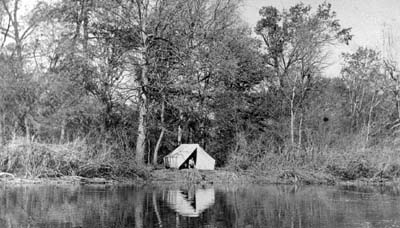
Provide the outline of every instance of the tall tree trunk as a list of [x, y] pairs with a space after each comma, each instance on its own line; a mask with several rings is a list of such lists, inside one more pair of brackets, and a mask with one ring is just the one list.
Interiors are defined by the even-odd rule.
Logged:
[[206, 118], [203, 118], [200, 122], [200, 127], [199, 125], [200, 131], [200, 144], [202, 148], [206, 149], [205, 140], [205, 126], [204, 119]]
[[87, 1], [82, 1], [82, 14], [83, 30], [83, 49], [84, 55], [87, 55], [88, 47], [89, 34], [88, 30], [89, 20], [89, 2]]
[[182, 128], [183, 118], [183, 114], [181, 110], [179, 110], [179, 118], [178, 133], [177, 139], [178, 143], [178, 145], [181, 145], [182, 143]]
[[397, 92], [396, 90], [395, 94], [396, 104], [397, 117], [400, 121], [400, 90], [397, 90], [398, 89], [400, 88], [396, 88]]
[[67, 120], [63, 119], [61, 125], [60, 139], [59, 142], [61, 144], [65, 142], [65, 133], [66, 121]]
[[141, 99], [140, 103], [139, 112], [138, 137], [137, 135], [136, 146], [136, 148], [135, 161], [140, 164], [144, 164], [144, 158], [146, 143], [146, 120], [147, 110], [146, 103], [147, 99], [144, 95]]
[[398, 73], [397, 76], [396, 84], [395, 93], [396, 105], [397, 109], [397, 118], [400, 119], [400, 76]]
[[297, 151], [298, 155], [300, 155], [302, 143], [302, 132], [303, 116], [304, 116], [302, 112], [300, 115], [299, 125], [298, 134], [299, 134], [298, 137], [298, 146]]
[[148, 110], [147, 109], [147, 98], [148, 76], [148, 67], [149, 65], [147, 56], [148, 52], [146, 28], [147, 24], [147, 12], [149, 4], [148, 0], [135, 0], [138, 8], [138, 16], [140, 27], [140, 32], [142, 45], [141, 50], [141, 59], [140, 63], [141, 67], [141, 72], [140, 83], [141, 87], [139, 91], [140, 98], [139, 99], [139, 116], [138, 131], [138, 135], [136, 143], [136, 150], [135, 159], [138, 164], [144, 164], [144, 159], [147, 128], [147, 123], [146, 119]]
[[163, 97], [161, 109], [161, 132], [154, 150], [153, 157], [153, 165], [155, 165], [157, 164], [158, 152], [161, 146], [161, 143], [165, 132], [164, 121], [165, 103], [165, 97], [163, 94]]
[[29, 142], [31, 139], [30, 131], [30, 127], [29, 120], [27, 116], [25, 116], [24, 121], [25, 128], [25, 132], [26, 140]]
[[12, 134], [12, 139], [13, 141], [16, 140], [18, 128], [18, 120], [14, 120], [14, 124]]
[[14, 38], [16, 45], [16, 51], [18, 63], [18, 70], [22, 70], [23, 68], [22, 48], [22, 41], [20, 37], [19, 30], [19, 25], [17, 15], [18, 10], [19, 0], [15, 0], [14, 4], [13, 17]]
[[373, 109], [381, 102], [379, 101], [375, 103], [376, 92], [373, 96], [370, 109], [368, 114], [367, 131], [366, 135], [366, 139], [364, 147], [365, 148], [368, 144], [370, 131], [372, 120]]
[[291, 98], [290, 101], [290, 120], [291, 118], [290, 125], [290, 133], [291, 143], [293, 147], [295, 144], [295, 138], [294, 133], [295, 129], [295, 114], [294, 107], [295, 91], [295, 87], [293, 87], [292, 92]]
[[147, 140], [146, 138], [147, 144], [147, 164], [151, 164], [152, 160], [151, 159], [151, 140], [147, 137], [146, 136]]
[[177, 139], [178, 145], [181, 145], [182, 143], [182, 128], [180, 124], [178, 127], [178, 135]]
[[399, 95], [396, 95], [396, 105], [397, 115], [397, 119], [399, 119], [400, 121], [400, 99]]
[[156, 165], [157, 163], [159, 148], [160, 150], [162, 140], [165, 133], [165, 129], [164, 126], [161, 130], [161, 132], [155, 148], [153, 156], [153, 165]]

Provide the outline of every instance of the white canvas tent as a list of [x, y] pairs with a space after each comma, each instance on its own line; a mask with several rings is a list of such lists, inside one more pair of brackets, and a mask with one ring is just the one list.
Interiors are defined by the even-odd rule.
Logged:
[[189, 168], [190, 160], [194, 161], [194, 168], [201, 170], [214, 170], [215, 166], [215, 160], [209, 155], [197, 144], [183, 144], [178, 147], [172, 152], [168, 155], [164, 157], [164, 165], [168, 168], [175, 168], [180, 169]]
[[164, 199], [166, 201], [168, 206], [181, 215], [187, 217], [197, 217], [203, 212], [214, 204], [215, 200], [215, 193], [214, 189], [210, 188], [211, 189], [195, 189], [194, 193], [186, 192], [179, 190], [169, 190]]

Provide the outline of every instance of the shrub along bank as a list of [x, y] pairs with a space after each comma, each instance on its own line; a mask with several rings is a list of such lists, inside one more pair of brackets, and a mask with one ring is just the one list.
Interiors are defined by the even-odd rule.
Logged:
[[23, 139], [16, 139], [1, 147], [0, 152], [0, 168], [1, 172], [13, 174], [17, 176], [29, 178], [49, 178], [67, 176], [77, 176], [90, 178], [101, 177], [111, 179], [123, 178], [138, 179], [147, 179], [149, 175], [149, 171], [144, 168], [140, 168], [128, 159], [114, 157], [112, 153], [108, 152], [93, 154], [87, 153], [90, 149], [83, 140], [77, 140], [73, 142], [64, 144], [46, 144], [35, 142], [28, 142]]
[[[372, 183], [381, 183], [389, 181], [397, 181], [400, 176], [400, 165], [395, 158], [397, 154], [393, 148], [387, 147], [373, 148], [361, 151], [332, 151], [319, 158], [313, 163], [308, 162], [301, 165], [300, 159], [286, 160], [280, 155], [268, 154], [257, 159], [250, 157], [245, 157], [247, 153], [243, 153], [239, 156], [232, 156], [230, 162], [225, 168], [212, 171], [184, 170], [169, 170], [152, 166], [140, 166], [134, 163], [130, 157], [117, 157], [109, 150], [96, 153], [88, 153], [92, 149], [82, 140], [77, 140], [73, 142], [64, 144], [46, 144], [35, 142], [29, 142], [23, 139], [15, 139], [0, 148], [0, 179], [19, 177], [30, 179], [42, 178], [44, 180], [49, 178], [80, 177], [76, 180], [88, 182], [88, 178], [102, 178], [100, 182], [105, 182], [102, 180], [127, 181], [141, 183], [145, 181], [152, 182], [167, 182], [212, 183], [244, 183], [248, 182], [259, 183], [276, 183], [291, 184], [295, 183], [312, 184], [332, 184], [344, 181], [362, 181]], [[381, 162], [390, 158], [390, 162]], [[380, 150], [380, 154], [375, 153]]]

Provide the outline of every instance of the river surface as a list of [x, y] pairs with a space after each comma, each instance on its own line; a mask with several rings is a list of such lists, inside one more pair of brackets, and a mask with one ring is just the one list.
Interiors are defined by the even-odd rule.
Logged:
[[205, 227], [209, 228], [220, 227], [252, 228], [259, 227], [317, 228], [326, 227], [336, 228], [341, 227], [363, 227], [367, 228], [378, 227], [387, 228], [400, 227], [400, 192], [398, 188], [392, 187], [366, 187], [360, 188], [350, 187], [259, 185], [225, 186], [148, 187], [81, 186], [0, 186], [0, 227], [9, 228], [73, 228], [83, 227], [87, 228], [158, 227]]

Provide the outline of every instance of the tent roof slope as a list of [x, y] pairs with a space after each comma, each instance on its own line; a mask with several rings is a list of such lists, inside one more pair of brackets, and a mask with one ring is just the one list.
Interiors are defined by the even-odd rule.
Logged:
[[196, 149], [201, 146], [197, 145], [199, 144], [181, 144], [181, 145], [176, 148], [176, 149], [166, 156], [167, 157], [176, 155], [180, 153], [191, 153]]
[[197, 152], [213, 160], [216, 160], [207, 153], [205, 152], [203, 148], [201, 148], [199, 144], [182, 144], [179, 146], [173, 151], [169, 154], [165, 156], [168, 157], [170, 157], [183, 155], [184, 157], [188, 156], [187, 157], [196, 149], [197, 149]]

